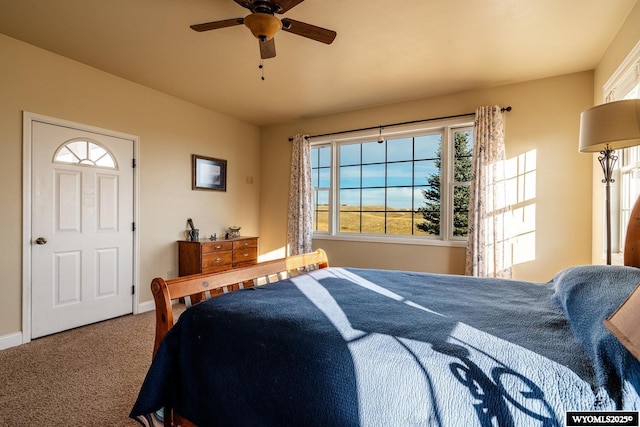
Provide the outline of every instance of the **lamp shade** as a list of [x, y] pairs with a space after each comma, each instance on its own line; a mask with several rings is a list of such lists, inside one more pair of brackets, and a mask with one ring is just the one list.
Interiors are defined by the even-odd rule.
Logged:
[[580, 122], [579, 152], [598, 152], [607, 147], [613, 150], [640, 145], [640, 99], [632, 99], [612, 102], [596, 106], [581, 113]]

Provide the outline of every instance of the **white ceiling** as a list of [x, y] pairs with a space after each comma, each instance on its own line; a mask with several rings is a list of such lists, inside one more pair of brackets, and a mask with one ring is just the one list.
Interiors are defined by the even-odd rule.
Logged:
[[189, 28], [190, 24], [245, 16], [250, 12], [231, 0], [0, 0], [0, 32], [110, 73], [259, 126], [442, 94], [523, 81], [593, 69], [598, 62], [637, 0], [307, 0], [280, 17], [286, 17], [334, 30], [339, 34], [331, 46], [289, 33], [279, 32], [276, 36], [277, 57], [265, 61], [264, 82], [261, 77], [258, 42], [246, 27], [239, 26], [198, 33]]

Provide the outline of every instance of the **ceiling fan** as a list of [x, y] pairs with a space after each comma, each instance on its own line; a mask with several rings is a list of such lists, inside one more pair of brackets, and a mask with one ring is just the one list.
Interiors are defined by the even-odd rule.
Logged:
[[274, 36], [280, 29], [304, 37], [330, 45], [337, 36], [337, 32], [288, 18], [278, 19], [274, 14], [283, 14], [304, 1], [300, 0], [233, 0], [239, 5], [249, 10], [251, 14], [243, 18], [236, 18], [191, 25], [191, 29], [200, 32], [245, 24], [259, 41], [261, 59], [275, 58], [276, 54]]

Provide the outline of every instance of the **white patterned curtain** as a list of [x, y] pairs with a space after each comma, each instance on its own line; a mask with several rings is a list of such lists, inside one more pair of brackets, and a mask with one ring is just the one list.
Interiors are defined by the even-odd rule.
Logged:
[[312, 251], [313, 219], [313, 197], [310, 142], [305, 135], [296, 135], [293, 139], [292, 145], [291, 168], [288, 213], [288, 226], [287, 239], [289, 255], [295, 255]]
[[469, 230], [466, 257], [466, 274], [474, 276], [512, 278], [512, 264], [510, 208], [507, 203], [505, 171], [504, 126], [504, 114], [499, 106], [486, 106], [477, 109], [474, 130], [473, 161], [473, 175], [471, 183], [469, 210]]

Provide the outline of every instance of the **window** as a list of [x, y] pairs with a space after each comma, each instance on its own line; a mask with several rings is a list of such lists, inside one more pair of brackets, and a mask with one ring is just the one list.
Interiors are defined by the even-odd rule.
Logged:
[[54, 162], [60, 163], [95, 166], [114, 169], [116, 168], [115, 158], [111, 155], [107, 149], [95, 142], [84, 140], [73, 140], [65, 143], [58, 149], [54, 156]]
[[[472, 124], [467, 117], [465, 120], [431, 123], [430, 127], [395, 129], [393, 133], [373, 132], [365, 136], [361, 134], [340, 134], [341, 140], [312, 140], [312, 162], [314, 193], [314, 230], [316, 235], [391, 239], [409, 238], [431, 241], [466, 241], [468, 229], [468, 214], [472, 160], [473, 136]], [[385, 137], [384, 141], [378, 142], [380, 135]]]
[[314, 190], [314, 206], [313, 227], [314, 231], [325, 232], [329, 232], [329, 202], [331, 167], [331, 145], [316, 145], [311, 149], [312, 165], [312, 179]]
[[[640, 194], [640, 147], [632, 147], [621, 150], [618, 154], [619, 158], [615, 181], [620, 183], [619, 187], [614, 187], [617, 192], [618, 208], [618, 221], [613, 223], [615, 228], [617, 224], [617, 233], [612, 229], [612, 252], [622, 252], [626, 234], [626, 228], [632, 208]], [[627, 99], [640, 99], [640, 42], [639, 42], [604, 86], [605, 102]]]

